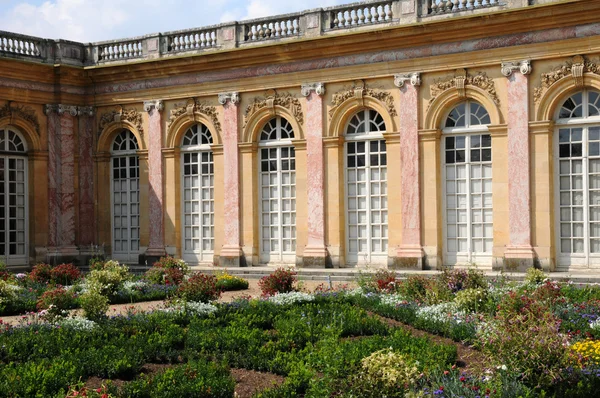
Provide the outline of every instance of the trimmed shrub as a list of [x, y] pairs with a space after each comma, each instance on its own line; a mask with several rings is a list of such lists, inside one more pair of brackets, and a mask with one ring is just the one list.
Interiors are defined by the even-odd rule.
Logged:
[[75, 307], [76, 303], [74, 293], [66, 290], [60, 286], [54, 289], [48, 290], [42, 294], [37, 303], [37, 309], [47, 311], [44, 315], [45, 318], [51, 321], [64, 316], [68, 314], [67, 310]]
[[95, 290], [102, 294], [107, 296], [114, 295], [122, 286], [125, 281], [131, 279], [127, 265], [120, 265], [117, 261], [112, 260], [104, 263], [101, 269], [92, 270], [85, 280], [90, 290]]
[[248, 289], [249, 284], [248, 281], [240, 277], [231, 275], [225, 271], [216, 275], [217, 279], [217, 287], [222, 291], [228, 291], [243, 290]]
[[42, 263], [38, 263], [40, 264], [35, 265], [32, 270], [29, 274], [29, 279], [34, 282], [41, 283], [47, 283], [51, 280], [52, 276], [51, 272], [52, 270], [52, 266], [48, 264]]
[[215, 276], [198, 273], [192, 276], [187, 280], [181, 284], [176, 292], [176, 297], [189, 301], [204, 302], [205, 303], [216, 300], [220, 297], [221, 292], [217, 286], [217, 279]]
[[81, 279], [83, 275], [80, 270], [71, 263], [66, 264], [61, 264], [55, 267], [50, 270], [50, 281], [56, 284], [67, 285], [71, 285], [75, 282]]
[[98, 291], [90, 290], [82, 295], [79, 300], [82, 309], [86, 318], [95, 322], [100, 321], [106, 318], [106, 313], [109, 308], [109, 301], [107, 297], [99, 293]]
[[159, 261], [155, 262], [152, 268], [146, 272], [144, 278], [151, 283], [163, 285], [180, 285], [189, 271], [189, 267], [183, 260], [168, 256], [166, 257], [161, 257]]
[[287, 293], [295, 290], [294, 285], [297, 279], [296, 278], [297, 273], [290, 269], [278, 268], [276, 271], [269, 275], [264, 277], [259, 280], [259, 286], [262, 292], [263, 296], [270, 296], [279, 293]]

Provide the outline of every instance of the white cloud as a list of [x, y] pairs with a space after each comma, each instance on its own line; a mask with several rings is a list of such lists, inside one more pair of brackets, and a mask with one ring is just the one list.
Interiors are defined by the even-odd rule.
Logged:
[[299, 11], [312, 8], [347, 3], [352, 0], [306, 0], [300, 3], [280, 0], [222, 0], [200, 1], [164, 0], [48, 0], [41, 2], [37, 0], [17, 1], [9, 0], [7, 7], [0, 7], [0, 25], [3, 30], [51, 39], [63, 39], [84, 42], [101, 41], [204, 26], [244, 19], [256, 18]]

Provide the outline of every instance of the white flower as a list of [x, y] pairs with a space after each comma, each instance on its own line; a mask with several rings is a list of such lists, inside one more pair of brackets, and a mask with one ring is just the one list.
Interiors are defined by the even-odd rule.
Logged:
[[71, 318], [66, 318], [59, 321], [58, 323], [61, 327], [70, 328], [77, 331], [81, 331], [92, 330], [96, 326], [95, 322], [82, 317], [75, 317]]
[[122, 290], [128, 294], [131, 294], [137, 290], [144, 288], [148, 284], [144, 281], [125, 281], [123, 284]]
[[171, 313], [182, 314], [186, 313], [190, 315], [195, 315], [199, 316], [204, 315], [208, 315], [217, 311], [217, 307], [214, 305], [200, 302], [188, 301], [186, 302], [177, 302], [170, 306], [162, 310], [162, 311]]
[[407, 300], [402, 296], [397, 294], [382, 294], [380, 300], [381, 298], [381, 304], [393, 307], [397, 307], [398, 305], [406, 303]]
[[594, 330], [600, 330], [600, 318], [599, 318], [594, 321], [590, 322], [590, 328]]
[[311, 294], [300, 292], [291, 292], [287, 293], [280, 293], [276, 295], [269, 298], [269, 301], [278, 305], [295, 304], [293, 303], [312, 301], [314, 300], [314, 296]]

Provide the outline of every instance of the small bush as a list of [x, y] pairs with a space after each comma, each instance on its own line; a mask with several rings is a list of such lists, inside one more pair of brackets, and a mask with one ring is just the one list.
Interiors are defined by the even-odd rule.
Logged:
[[395, 272], [383, 269], [381, 269], [374, 273], [360, 273], [356, 283], [366, 292], [381, 292], [392, 293], [396, 291], [396, 276]]
[[13, 278], [10, 272], [8, 272], [8, 270], [4, 262], [0, 261], [0, 280], [2, 280], [6, 281]]
[[82, 278], [82, 274], [80, 270], [72, 264], [68, 263], [69, 264], [61, 264], [55, 267], [50, 270], [50, 281], [56, 284], [67, 285], [71, 285]]
[[371, 386], [382, 386], [383, 390], [377, 389], [378, 392], [385, 396], [384, 391], [398, 389], [405, 389], [415, 384], [420, 373], [414, 362], [410, 360], [406, 355], [399, 354], [388, 348], [375, 352], [361, 361], [362, 365], [362, 371], [365, 378]]
[[401, 282], [398, 287], [399, 293], [404, 297], [409, 300], [413, 300], [419, 302], [424, 302], [426, 297], [427, 291], [431, 284], [431, 280], [424, 276], [416, 275], [409, 275], [407, 279]]
[[162, 257], [159, 261], [155, 262], [152, 268], [145, 273], [145, 279], [154, 284], [167, 285], [178, 285], [182, 283], [184, 278], [189, 273], [189, 266], [182, 260], [169, 256], [167, 257]]
[[0, 278], [0, 313], [2, 313], [6, 307], [12, 304], [16, 301], [18, 296], [17, 293], [20, 289], [18, 286], [11, 284], [4, 280]]
[[547, 278], [547, 276], [542, 270], [532, 267], [526, 270], [525, 280], [526, 283], [535, 284], [540, 284], [544, 282]]
[[176, 296], [184, 300], [191, 301], [201, 302], [205, 303], [216, 300], [220, 297], [221, 292], [217, 286], [217, 278], [212, 275], [207, 275], [198, 273], [192, 276], [187, 280], [181, 284], [176, 292]]
[[40, 264], [35, 265], [33, 269], [29, 274], [29, 279], [34, 282], [41, 283], [47, 283], [51, 281], [52, 275], [51, 270], [52, 272], [52, 266], [48, 264], [42, 263], [38, 263]]
[[296, 272], [290, 269], [279, 268], [271, 274], [260, 279], [259, 286], [264, 296], [270, 296], [279, 293], [287, 293], [295, 290], [294, 285], [296, 281]]
[[58, 318], [66, 316], [68, 314], [67, 310], [76, 306], [75, 297], [73, 292], [65, 290], [63, 287], [58, 287], [54, 289], [48, 290], [42, 294], [37, 303], [37, 309], [46, 311], [44, 317], [49, 320], [52, 321]]
[[472, 312], [476, 312], [480, 311], [485, 307], [487, 300], [487, 290], [479, 288], [469, 288], [460, 291], [456, 293], [455, 301], [459, 309], [465, 311]]
[[243, 290], [248, 289], [249, 284], [248, 281], [240, 277], [235, 276], [231, 275], [225, 271], [216, 275], [217, 279], [217, 287], [222, 291], [228, 291]]
[[104, 263], [101, 269], [92, 270], [85, 280], [90, 290], [95, 290], [104, 295], [108, 296], [116, 294], [126, 280], [130, 280], [131, 276], [128, 271], [128, 267], [120, 264], [116, 261], [111, 260]]
[[82, 295], [79, 301], [85, 317], [90, 320], [97, 322], [106, 318], [106, 314], [109, 308], [109, 301], [107, 297], [99, 293], [98, 291], [90, 290]]

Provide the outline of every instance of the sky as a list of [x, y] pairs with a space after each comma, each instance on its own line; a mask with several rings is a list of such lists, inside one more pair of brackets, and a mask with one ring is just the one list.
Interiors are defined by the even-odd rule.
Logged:
[[24, 34], [51, 39], [66, 39], [85, 43], [123, 38], [148, 34], [206, 26], [226, 22], [270, 16], [328, 6], [351, 3], [353, 0], [303, 0], [299, 1], [285, 0], [167, 0], [59, 0], [38, 1], [0, 0], [0, 30]]

